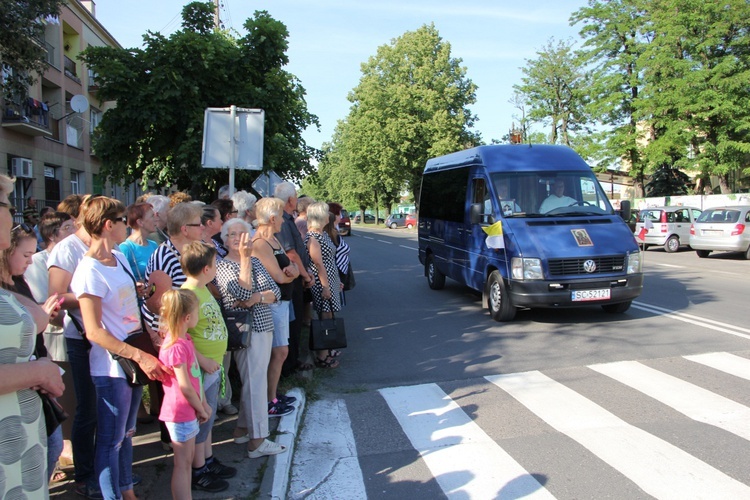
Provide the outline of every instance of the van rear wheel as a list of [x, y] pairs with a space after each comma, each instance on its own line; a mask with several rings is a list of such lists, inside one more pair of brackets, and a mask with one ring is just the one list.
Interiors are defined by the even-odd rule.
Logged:
[[604, 311], [608, 313], [624, 313], [630, 308], [632, 301], [625, 302], [614, 304], [607, 304], [601, 306]]
[[443, 288], [445, 283], [445, 275], [437, 269], [436, 264], [435, 266], [433, 255], [428, 255], [425, 266], [425, 272], [428, 280], [428, 284], [431, 289], [435, 290], [439, 290]]
[[499, 271], [493, 271], [490, 275], [486, 287], [486, 296], [489, 313], [494, 320], [500, 322], [504, 322], [513, 320], [516, 314], [516, 308], [513, 306], [502, 277]]

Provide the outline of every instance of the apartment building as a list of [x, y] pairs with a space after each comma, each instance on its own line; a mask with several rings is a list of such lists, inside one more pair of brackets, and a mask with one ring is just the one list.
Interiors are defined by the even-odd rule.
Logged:
[[[57, 18], [46, 19], [44, 44], [47, 54], [47, 70], [29, 90], [29, 98], [21, 99], [7, 95], [2, 97], [2, 125], [0, 129], [0, 167], [16, 178], [16, 187], [11, 199], [19, 212], [24, 208], [28, 197], [37, 198], [37, 207], [54, 206], [63, 198], [73, 193], [95, 193], [118, 197], [125, 202], [131, 202], [135, 193], [105, 184], [100, 172], [100, 162], [91, 146], [91, 135], [106, 110], [114, 106], [115, 102], [101, 102], [97, 97], [96, 75], [91, 73], [78, 58], [79, 54], [89, 46], [121, 46], [95, 18], [95, 1], [68, 0]], [[3, 78], [13, 78], [15, 69], [2, 64]]]

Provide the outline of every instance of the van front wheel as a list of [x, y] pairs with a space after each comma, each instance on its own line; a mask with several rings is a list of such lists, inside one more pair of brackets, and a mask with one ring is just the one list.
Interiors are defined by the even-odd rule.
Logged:
[[517, 309], [513, 306], [502, 277], [499, 271], [493, 271], [490, 275], [486, 287], [486, 296], [489, 313], [494, 320], [500, 322], [510, 321], [514, 319]]
[[445, 275], [437, 269], [432, 255], [427, 257], [425, 269], [429, 287], [434, 290], [439, 290], [443, 288], [445, 283]]
[[601, 306], [604, 311], [608, 313], [624, 313], [630, 308], [632, 301], [625, 302], [614, 304], [607, 304]]

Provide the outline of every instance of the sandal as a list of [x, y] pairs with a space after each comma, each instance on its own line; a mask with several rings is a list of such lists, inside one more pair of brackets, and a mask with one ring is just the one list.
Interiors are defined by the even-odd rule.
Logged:
[[329, 356], [324, 359], [315, 358], [315, 365], [319, 368], [336, 368], [339, 366], [339, 362], [335, 359]]
[[337, 358], [342, 355], [342, 351], [337, 349], [330, 349], [329, 352], [329, 357], [333, 358]]
[[51, 482], [56, 483], [54, 482], [59, 482], [63, 481], [67, 479], [67, 473], [58, 466], [55, 468], [51, 477]]

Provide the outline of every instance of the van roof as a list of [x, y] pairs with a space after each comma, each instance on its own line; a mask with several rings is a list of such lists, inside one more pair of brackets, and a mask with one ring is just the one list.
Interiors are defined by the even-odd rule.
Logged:
[[569, 170], [590, 170], [590, 168], [582, 158], [572, 149], [566, 146], [556, 145], [508, 145], [495, 145], [481, 146], [453, 153], [428, 160], [425, 168], [424, 173], [471, 165], [483, 165], [492, 171], [546, 171]]

